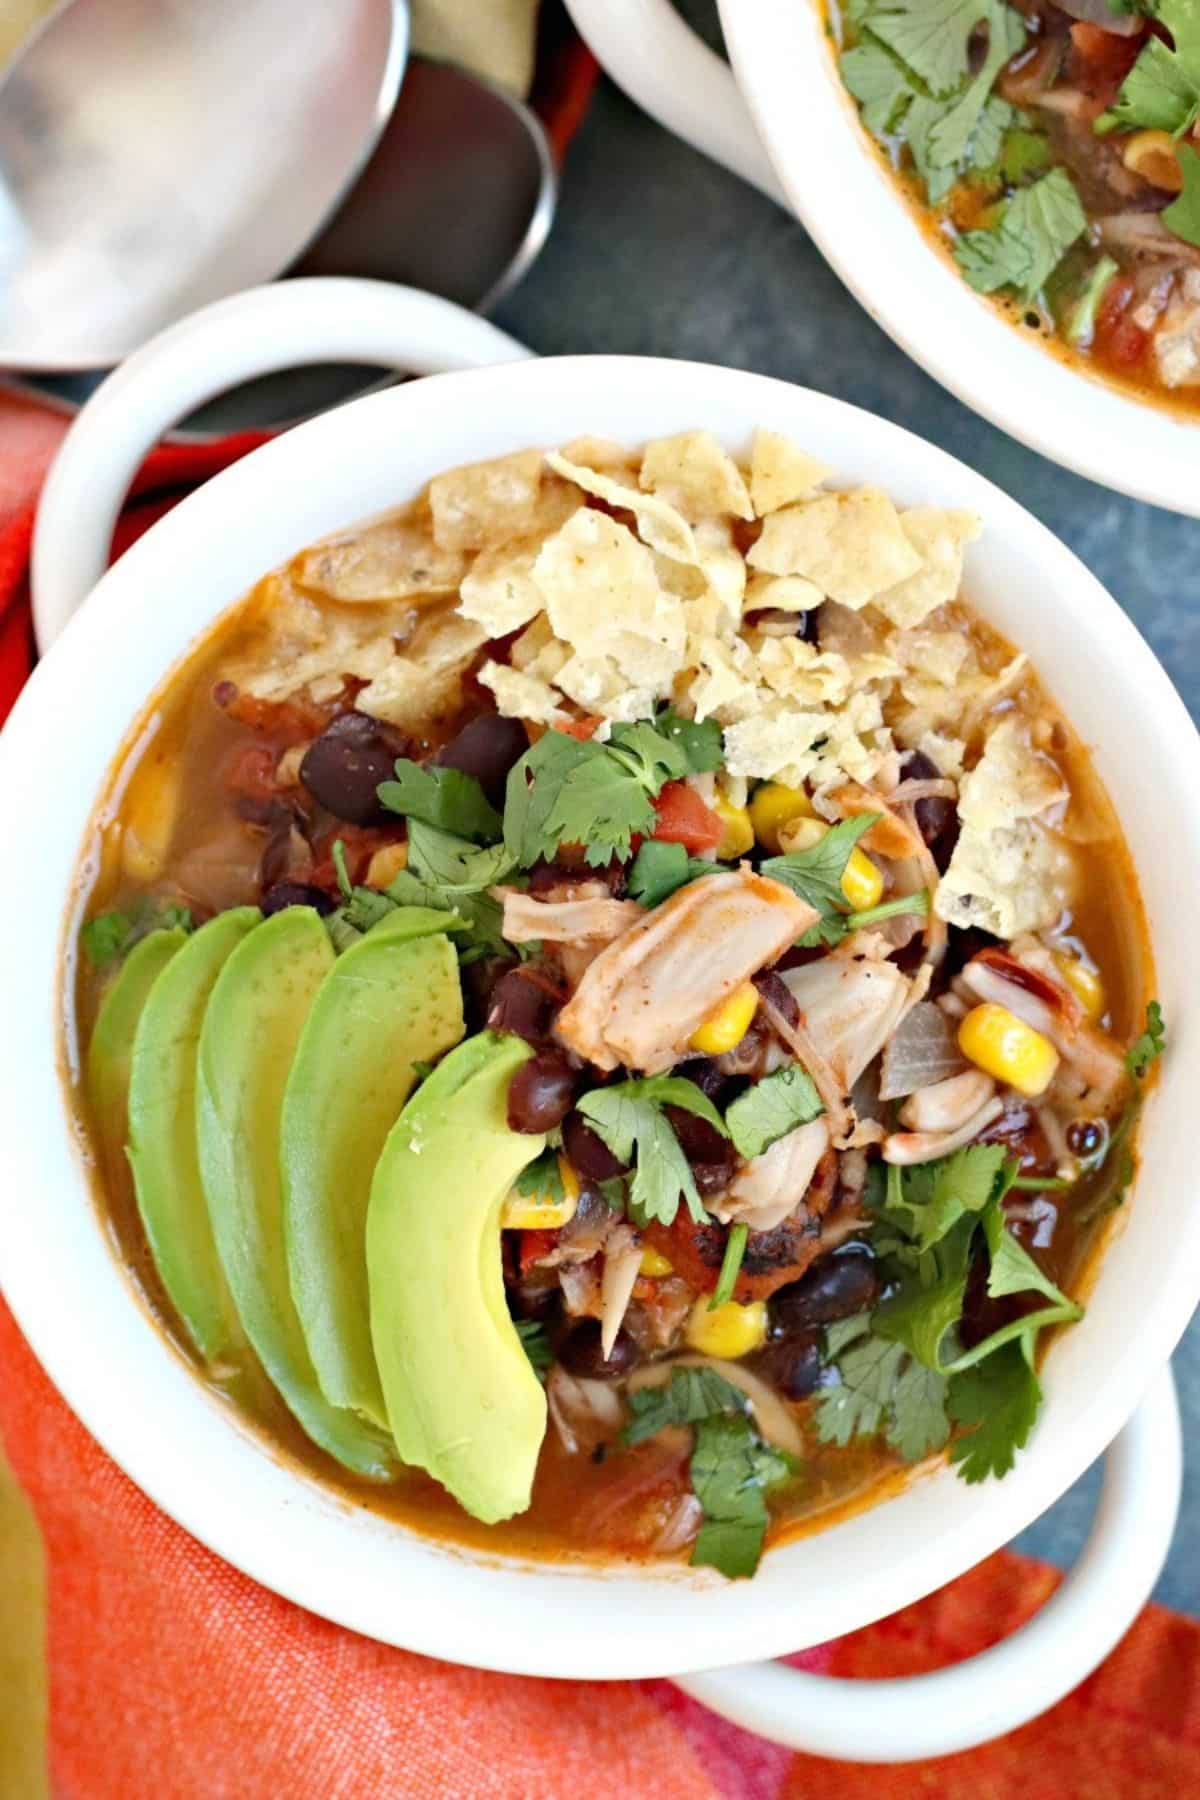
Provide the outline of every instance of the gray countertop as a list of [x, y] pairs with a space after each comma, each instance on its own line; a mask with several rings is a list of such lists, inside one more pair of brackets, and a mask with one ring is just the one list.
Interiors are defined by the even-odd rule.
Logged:
[[[1196, 598], [1200, 524], [1117, 496], [1050, 464], [973, 414], [924, 374], [885, 336], [842, 286], [796, 223], [762, 196], [664, 133], [605, 81], [567, 158], [557, 223], [539, 262], [496, 321], [541, 353], [606, 352], [664, 355], [751, 369], [829, 392], [896, 421], [948, 449], [1011, 494], [1069, 544], [1115, 595], [1156, 650], [1195, 718], [1200, 710], [1200, 607]], [[1192, 1459], [1177, 1540], [1156, 1594], [1166, 1603], [1200, 1615], [1200, 1457]], [[1017, 1541], [1020, 1547], [1066, 1565], [1082, 1545], [1096, 1490], [1095, 1470]], [[1200, 1440], [1200, 1321], [1181, 1344], [1174, 1361], [1188, 1444]], [[712, 5], [692, 0], [683, 9], [715, 41]]]

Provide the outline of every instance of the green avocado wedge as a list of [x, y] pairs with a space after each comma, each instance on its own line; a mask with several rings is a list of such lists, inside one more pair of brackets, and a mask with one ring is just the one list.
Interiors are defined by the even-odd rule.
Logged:
[[387, 1479], [395, 1472], [387, 1440], [352, 1413], [330, 1406], [321, 1393], [290, 1290], [284, 1237], [279, 1141], [284, 1088], [299, 1038], [318, 989], [334, 962], [334, 952], [321, 918], [309, 907], [292, 907], [273, 915], [249, 933], [228, 958], [214, 986], [201, 1030], [196, 1092], [199, 1163], [219, 1255], [245, 1332], [271, 1380], [309, 1437], [347, 1469], [371, 1479]]
[[545, 1396], [507, 1311], [501, 1269], [500, 1209], [517, 1175], [544, 1149], [544, 1136], [512, 1132], [506, 1121], [506, 1097], [511, 1079], [533, 1051], [519, 1038], [485, 1033], [469, 1038], [448, 1054], [410, 1100], [387, 1139], [372, 1185], [367, 1225], [367, 1253], [372, 1337], [392, 1432], [402, 1461], [426, 1469], [475, 1517], [492, 1524], [527, 1509], [547, 1417]]
[[445, 933], [453, 915], [420, 907], [404, 907], [386, 917], [336, 961], [319, 988], [301, 1036], [284, 1095], [280, 1144], [285, 1232], [292, 1294], [322, 1391], [330, 1404], [359, 1410], [385, 1428], [387, 1417], [370, 1335], [365, 1233], [372, 1176], [386, 1139], [416, 1081], [415, 1061], [435, 1062], [463, 1038], [464, 1022], [457, 953]]
[[151, 932], [131, 950], [105, 994], [90, 1038], [85, 1065], [85, 1087], [103, 1154], [106, 1178], [111, 1182], [121, 1172], [125, 1152], [130, 1071], [136, 1031], [146, 1000], [162, 971], [187, 942], [187, 933], [180, 927]]
[[257, 907], [242, 907], [219, 914], [198, 930], [161, 972], [145, 1001], [134, 1042], [129, 1085], [129, 1161], [145, 1231], [163, 1285], [198, 1352], [211, 1365], [244, 1350], [245, 1341], [219, 1260], [200, 1174], [196, 1130], [196, 1070], [202, 1023], [213, 986], [230, 954], [262, 920]]

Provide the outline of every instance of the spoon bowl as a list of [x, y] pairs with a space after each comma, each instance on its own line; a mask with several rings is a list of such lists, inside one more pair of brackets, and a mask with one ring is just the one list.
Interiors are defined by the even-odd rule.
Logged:
[[72, 0], [52, 13], [0, 77], [0, 365], [59, 371], [92, 369], [118, 361], [161, 328], [209, 301], [273, 278], [308, 246], [366, 163], [392, 112], [408, 49], [406, 0], [341, 0], [336, 7], [297, 6], [294, 0], [175, 0]]

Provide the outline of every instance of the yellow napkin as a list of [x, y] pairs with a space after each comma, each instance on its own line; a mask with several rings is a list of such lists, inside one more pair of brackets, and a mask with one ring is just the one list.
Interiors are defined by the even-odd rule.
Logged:
[[0, 1794], [23, 1800], [41, 1800], [49, 1793], [44, 1758], [47, 1710], [45, 1625], [46, 1611], [45, 1572], [41, 1538], [31, 1509], [15, 1482], [0, 1446]]
[[533, 74], [538, 0], [412, 0], [412, 48], [430, 56], [457, 62], [524, 97], [528, 93]]

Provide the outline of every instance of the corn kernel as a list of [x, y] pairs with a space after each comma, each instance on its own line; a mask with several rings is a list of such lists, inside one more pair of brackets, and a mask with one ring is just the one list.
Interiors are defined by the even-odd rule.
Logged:
[[674, 1265], [663, 1253], [648, 1244], [643, 1250], [639, 1267], [641, 1275], [653, 1278], [660, 1278], [673, 1273]]
[[773, 853], [778, 853], [780, 827], [802, 817], [812, 817], [812, 806], [808, 796], [803, 790], [775, 782], [767, 782], [759, 785], [750, 798], [748, 810], [758, 843]]
[[1087, 1020], [1094, 1023], [1100, 1019], [1107, 1009], [1107, 997], [1101, 975], [1077, 958], [1064, 953], [1054, 952], [1054, 960], [1065, 983], [1080, 1004]]
[[[853, 911], [866, 911], [879, 904], [883, 894], [884, 884], [882, 873], [872, 859], [857, 845], [850, 851], [841, 880], [841, 891]], [[829, 830], [829, 826], [816, 818], [799, 818], [783, 826], [780, 835], [781, 848], [787, 852], [811, 849]]]
[[987, 1002], [972, 1009], [962, 1021], [958, 1033], [959, 1047], [968, 1059], [1000, 1082], [1006, 1083], [1027, 1097], [1036, 1097], [1046, 1090], [1058, 1066], [1058, 1053], [1048, 1039], [1001, 1005]]
[[712, 808], [721, 820], [725, 830], [715, 853], [719, 860], [733, 860], [746, 854], [756, 841], [748, 807], [735, 806], [718, 794], [712, 804]]
[[690, 1039], [690, 1047], [704, 1055], [717, 1056], [735, 1048], [746, 1034], [757, 1010], [759, 995], [752, 982], [746, 981], [730, 993], [717, 1009], [696, 1031]]
[[380, 847], [373, 853], [367, 872], [365, 885], [377, 889], [385, 889], [396, 875], [407, 867], [408, 855], [407, 841]]
[[882, 873], [872, 859], [857, 844], [851, 851], [841, 878], [841, 890], [854, 912], [866, 911], [878, 905], [882, 897], [884, 885]]
[[557, 1162], [563, 1193], [561, 1201], [549, 1194], [521, 1194], [514, 1189], [506, 1199], [501, 1210], [501, 1228], [517, 1230], [552, 1230], [567, 1224], [576, 1212], [580, 1194], [580, 1184], [575, 1169], [560, 1155]]
[[767, 1307], [764, 1301], [753, 1301], [745, 1304], [730, 1301], [710, 1310], [709, 1296], [701, 1295], [694, 1304], [685, 1328], [687, 1345], [701, 1354], [727, 1360], [743, 1357], [758, 1349], [765, 1342], [767, 1330]]
[[1135, 132], [1123, 143], [1122, 160], [1127, 168], [1152, 184], [1168, 192], [1179, 193], [1183, 187], [1183, 174], [1174, 140], [1166, 130], [1154, 128]]

